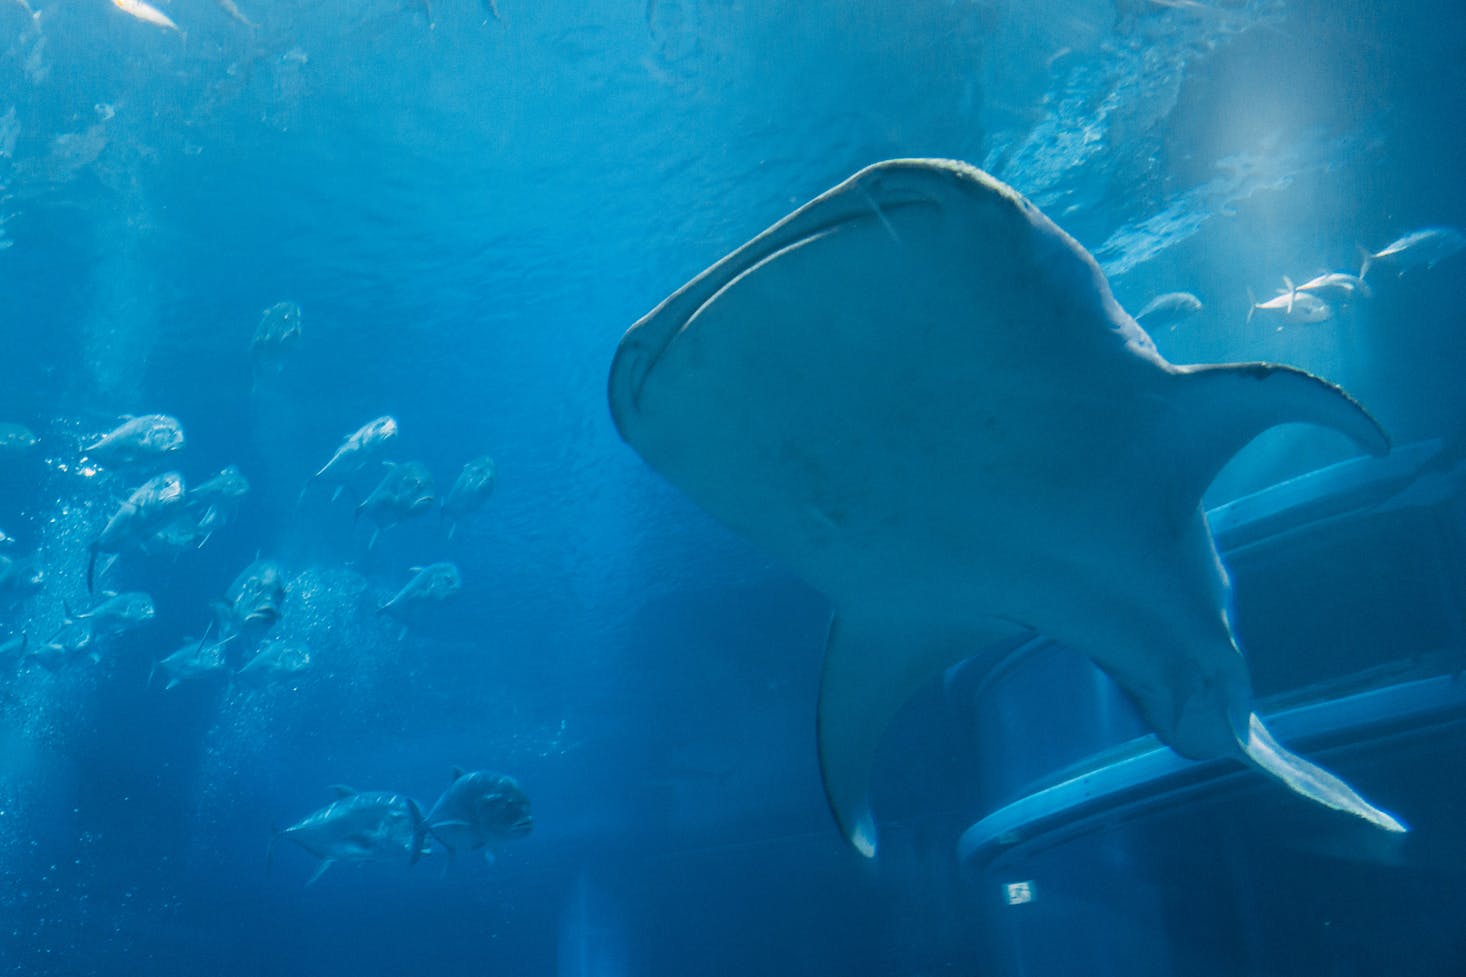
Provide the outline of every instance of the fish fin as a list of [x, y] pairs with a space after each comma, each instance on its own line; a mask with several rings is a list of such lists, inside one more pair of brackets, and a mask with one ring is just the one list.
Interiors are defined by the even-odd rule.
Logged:
[[451, 777], [450, 782], [455, 782], [463, 776], [465, 772], [461, 767], [455, 765], [451, 767]]
[[1275, 741], [1255, 712], [1251, 717], [1246, 741], [1238, 740], [1246, 759], [1263, 771], [1280, 780], [1294, 792], [1332, 809], [1355, 815], [1386, 831], [1404, 833], [1409, 829], [1396, 818], [1366, 801], [1351, 787], [1335, 775], [1290, 752]]
[[180, 684], [180, 680], [176, 677], [169, 680], [169, 682], [164, 686], [164, 691], [169, 691], [176, 687]]
[[1291, 316], [1297, 293], [1297, 288], [1291, 279], [1285, 275], [1282, 279], [1286, 288], [1286, 292], [1289, 296], [1288, 303], [1286, 307], [1286, 314]]
[[397, 639], [399, 642], [405, 640], [408, 634], [408, 627], [404, 624], [399, 631]]
[[1358, 274], [1359, 279], [1363, 281], [1371, 265], [1375, 259], [1375, 255], [1362, 245], [1356, 244], [1356, 248], [1361, 257], [1361, 263], [1360, 270]]
[[1248, 304], [1249, 306], [1245, 322], [1246, 324], [1250, 324], [1254, 316], [1257, 306], [1255, 294], [1249, 286], [1247, 292]]
[[334, 863], [333, 859], [323, 859], [320, 865], [308, 880], [305, 886], [310, 886], [317, 882]]
[[990, 620], [962, 629], [934, 631], [922, 621], [876, 619], [836, 615], [830, 627], [818, 705], [818, 750], [823, 784], [829, 807], [843, 835], [860, 854], [873, 859], [877, 849], [877, 836], [867, 797], [877, 748], [886, 727], [913, 693], [953, 664], [978, 654], [984, 657], [983, 667], [991, 667], [1012, 652], [1015, 638], [1029, 636], [1029, 631], [1007, 621]]
[[428, 831], [423, 813], [415, 800], [407, 797], [406, 802], [410, 818], [412, 835], [409, 865], [416, 865], [424, 853], [426, 844]]
[[345, 488], [344, 484], [340, 484], [334, 489], [331, 499], [333, 503], [337, 502]]
[[94, 592], [95, 569], [99, 550], [96, 543], [92, 543], [89, 548], [89, 554], [86, 577], [87, 589], [89, 593]]
[[145, 689], [150, 689], [152, 685], [156, 672], [161, 662], [154, 662], [149, 672], [147, 680], [145, 685]]
[[345, 798], [355, 796], [359, 793], [357, 790], [349, 786], [341, 784], [336, 784], [327, 788], [334, 793], [339, 798]]
[[1180, 398], [1187, 407], [1179, 412], [1190, 429], [1178, 431], [1176, 443], [1191, 446], [1178, 460], [1179, 473], [1184, 483], [1187, 514], [1225, 463], [1248, 442], [1267, 429], [1284, 423], [1299, 422], [1319, 425], [1342, 434], [1371, 455], [1385, 455], [1390, 449], [1390, 438], [1378, 421], [1343, 389], [1308, 372], [1292, 367], [1267, 363], [1236, 363], [1174, 367], [1177, 377], [1190, 389]]
[[440, 821], [433, 825], [433, 829], [450, 828], [471, 828], [470, 822], [459, 819], [446, 820]]

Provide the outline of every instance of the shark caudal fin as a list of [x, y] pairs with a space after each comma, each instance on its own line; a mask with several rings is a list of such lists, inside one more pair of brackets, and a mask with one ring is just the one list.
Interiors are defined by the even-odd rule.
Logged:
[[1401, 821], [1369, 803], [1340, 778], [1292, 753], [1276, 742], [1255, 712], [1250, 718], [1247, 740], [1239, 742], [1246, 759], [1263, 771], [1280, 780], [1296, 793], [1332, 809], [1355, 815], [1387, 831], [1403, 833], [1409, 830]]
[[410, 858], [410, 864], [416, 865], [424, 852], [427, 840], [428, 830], [424, 816], [419, 806], [415, 800], [408, 798], [407, 805], [411, 821], [411, 828], [412, 836]]

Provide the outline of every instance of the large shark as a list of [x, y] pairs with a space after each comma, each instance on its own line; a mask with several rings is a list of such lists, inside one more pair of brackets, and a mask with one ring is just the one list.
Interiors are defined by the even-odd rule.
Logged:
[[618, 431], [651, 465], [725, 523], [778, 554], [834, 604], [819, 703], [818, 746], [826, 794], [840, 829], [859, 852], [874, 857], [878, 840], [867, 797], [874, 750], [891, 717], [918, 687], [959, 660], [979, 655], [990, 668], [1037, 632], [1084, 652], [1129, 694], [1161, 740], [1189, 758], [1237, 757], [1306, 797], [1395, 832], [1405, 828], [1332, 774], [1284, 749], [1253, 710], [1249, 672], [1234, 634], [1229, 583], [1199, 501], [1221, 466], [1258, 433], [1282, 422], [1305, 421], [1339, 431], [1370, 454], [1387, 453], [1389, 439], [1373, 418], [1341, 389], [1300, 370], [1272, 363], [1173, 366], [1115, 300], [1092, 256], [1014, 190], [971, 166], [948, 160], [894, 160], [871, 166], [803, 206], [690, 281], [627, 331], [611, 367], [608, 398]]

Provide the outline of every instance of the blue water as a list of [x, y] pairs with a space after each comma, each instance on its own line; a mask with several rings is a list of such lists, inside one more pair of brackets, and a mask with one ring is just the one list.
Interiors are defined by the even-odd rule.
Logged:
[[[1365, 973], [1413, 948], [1412, 974], [1466, 974], [1458, 908], [1433, 919], [1415, 907], [1463, 904], [1460, 870], [1344, 864], [1320, 893], [1302, 874], [1271, 881], [1292, 915], [1265, 919], [1240, 896], [1277, 864], [1241, 846], [1216, 867], [1187, 862], [1219, 820], [1186, 821], [1067, 861], [1064, 899], [1023, 920], [992, 915], [993, 891], [956, 864], [955, 839], [997, 798], [954, 697], [932, 688], [892, 735], [876, 790], [887, 848], [875, 866], [849, 852], [826, 813], [814, 751], [813, 716], [828, 609], [822, 598], [657, 477], [617, 438], [605, 404], [606, 372], [621, 332], [684, 281], [791, 209], [871, 162], [900, 155], [966, 158], [1016, 186], [1096, 254], [1126, 308], [1182, 288], [1203, 298], [1203, 313], [1153, 338], [1174, 362], [1277, 359], [1343, 383], [1404, 443], [1434, 440], [1459, 453], [1466, 433], [1466, 254], [1379, 284], [1377, 297], [1314, 327], [1247, 319], [1248, 297], [1327, 270], [1358, 271], [1359, 254], [1424, 225], [1466, 226], [1466, 14], [1458, 3], [1195, 2], [581, 3], [236, 0], [247, 25], [210, 0], [172, 0], [165, 30], [99, 0], [0, 0], [0, 421], [27, 425], [41, 441], [0, 468], [0, 526], [45, 575], [42, 589], [0, 603], [0, 632], [45, 640], [70, 608], [86, 607], [87, 546], [138, 478], [83, 469], [83, 448], [130, 413], [176, 415], [188, 436], [177, 466], [193, 484], [235, 463], [253, 485], [235, 517], [198, 549], [122, 556], [105, 585], [151, 592], [156, 618], [63, 669], [0, 662], [0, 972], [16, 974], [764, 974]], [[265, 865], [272, 833], [327, 803], [335, 783], [435, 800], [455, 765], [513, 774], [534, 800], [535, 832], [485, 858], [340, 864], [307, 887], [316, 860], [286, 840]], [[492, 455], [500, 478], [488, 505], [449, 536], [434, 515], [387, 529], [373, 547], [347, 496], [304, 486], [350, 431], [385, 413], [402, 427], [391, 457], [424, 461], [444, 491], [470, 457]], [[289, 580], [279, 633], [310, 648], [311, 668], [261, 691], [206, 680], [167, 691], [147, 680], [154, 662], [209, 626], [211, 603], [257, 555], [279, 560]], [[1207, 499], [1213, 505], [1353, 455], [1336, 436], [1289, 427], [1263, 438], [1223, 472]], [[420, 564], [456, 561], [465, 592], [406, 630], [374, 612]], [[250, 344], [263, 309], [288, 299], [302, 308], [302, 339], [275, 371], [252, 371]], [[1368, 781], [1373, 796], [1423, 797], [1437, 765], [1424, 746]], [[1207, 913], [1112, 916], [1105, 907], [1188, 892]], [[1294, 618], [1282, 601], [1250, 625], [1259, 642]], [[1068, 762], [1037, 730], [1008, 747]], [[1460, 642], [1458, 588], [1433, 633]], [[1443, 586], [1450, 553], [1398, 595]], [[1260, 682], [1286, 692], [1288, 669], [1271, 657]], [[1381, 892], [1407, 887], [1413, 924]], [[1323, 644], [1271, 651], [1326, 662]], [[1053, 709], [1040, 687], [1013, 714]]]

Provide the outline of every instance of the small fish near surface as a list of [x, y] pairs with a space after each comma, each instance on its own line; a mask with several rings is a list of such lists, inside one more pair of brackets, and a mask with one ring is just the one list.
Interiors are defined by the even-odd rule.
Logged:
[[234, 636], [211, 640], [207, 634], [201, 640], [187, 639], [180, 648], [155, 663], [147, 679], [150, 687], [157, 672], [161, 672], [168, 678], [163, 690], [171, 690], [183, 683], [223, 674], [227, 669], [225, 649]]
[[424, 818], [420, 808], [413, 799], [397, 793], [381, 791], [359, 792], [344, 786], [333, 787], [337, 799], [291, 826], [276, 832], [268, 851], [272, 862], [275, 843], [282, 837], [291, 840], [322, 861], [306, 885], [313, 884], [337, 861], [395, 861], [400, 859], [414, 863], [420, 858], [425, 842]]
[[389, 470], [378, 484], [356, 508], [356, 516], [366, 515], [375, 525], [368, 546], [374, 545], [381, 530], [394, 526], [409, 518], [426, 512], [436, 505], [434, 480], [424, 464], [416, 460], [390, 465]]
[[168, 472], [149, 480], [135, 490], [119, 507], [108, 521], [97, 539], [91, 544], [87, 570], [88, 591], [94, 590], [98, 554], [105, 553], [115, 555], [134, 549], [145, 549], [149, 540], [176, 515], [184, 499], [185, 487], [182, 476], [177, 472]]
[[1431, 270], [1440, 262], [1466, 248], [1466, 235], [1456, 228], [1444, 226], [1424, 228], [1410, 233], [1390, 243], [1380, 250], [1372, 253], [1361, 247], [1362, 262], [1358, 277], [1363, 280], [1370, 270], [1378, 264], [1393, 268], [1399, 273], [1422, 267]]
[[448, 525], [448, 537], [452, 537], [459, 521], [483, 507], [492, 493], [496, 483], [496, 467], [492, 457], [480, 456], [467, 462], [454, 482], [442, 505], [442, 516]]
[[784, 218], [675, 292], [625, 333], [610, 370], [609, 405], [620, 435], [654, 468], [719, 519], [780, 557], [834, 604], [819, 698], [817, 747], [827, 800], [842, 834], [861, 855], [875, 857], [878, 836], [868, 797], [876, 746], [897, 710], [923, 684], [964, 658], [991, 672], [1041, 633], [1083, 653], [1127, 692], [1160, 740], [1187, 759], [1235, 759], [1267, 774], [1306, 799], [1393, 832], [1406, 828], [1336, 776], [1282, 747], [1255, 711], [1249, 672], [1232, 625], [1231, 588], [1201, 506], [1201, 496], [1226, 461], [1261, 432], [1281, 423], [1308, 422], [1340, 432], [1366, 453], [1383, 455], [1391, 442], [1376, 421], [1340, 388], [1299, 369], [1268, 363], [1171, 365], [1116, 300], [1093, 257], [1016, 191], [974, 167], [951, 160], [895, 160], [870, 166]]
[[143, 0], [112, 0], [114, 6], [123, 12], [137, 20], [162, 28], [176, 32], [180, 32], [177, 24], [161, 11]]
[[182, 449], [185, 443], [184, 433], [178, 420], [168, 415], [150, 414], [136, 417], [130, 416], [120, 425], [83, 450], [86, 457], [107, 466], [120, 467], [154, 462]]
[[1173, 292], [1156, 296], [1136, 313], [1135, 320], [1151, 330], [1162, 328], [1175, 329], [1178, 324], [1200, 313], [1204, 306], [1194, 294], [1187, 292]]
[[369, 422], [347, 437], [326, 464], [313, 475], [314, 480], [335, 485], [332, 500], [338, 498], [346, 483], [360, 473], [370, 461], [380, 458], [390, 447], [397, 437], [399, 432], [397, 421], [388, 414]]
[[452, 781], [420, 824], [412, 847], [414, 864], [425, 847], [424, 840], [429, 834], [451, 852], [462, 850], [483, 850], [490, 858], [495, 847], [531, 834], [533, 826], [530, 800], [518, 782], [513, 777], [482, 770], [467, 773], [455, 767], [452, 772]]
[[303, 645], [278, 639], [268, 639], [261, 643], [257, 651], [234, 675], [235, 683], [248, 688], [264, 688], [304, 672], [311, 666], [310, 652]]

